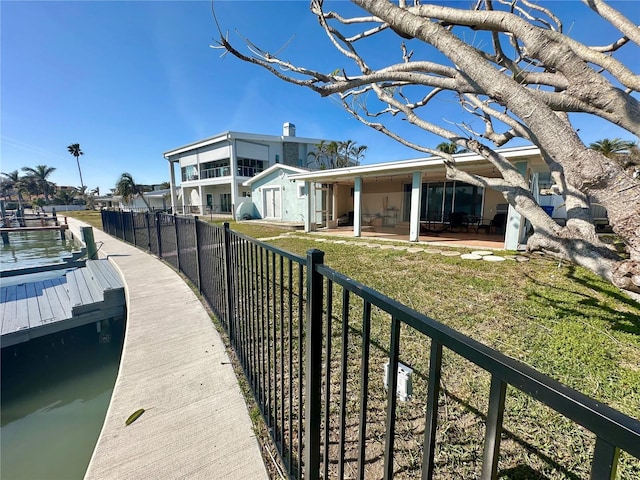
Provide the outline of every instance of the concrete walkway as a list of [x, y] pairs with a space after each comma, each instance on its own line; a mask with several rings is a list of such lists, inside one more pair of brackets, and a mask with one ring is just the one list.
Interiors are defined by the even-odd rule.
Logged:
[[[268, 477], [241, 392], [221, 339], [202, 305], [184, 281], [169, 267], [151, 255], [94, 229], [94, 234], [101, 258], [108, 258], [119, 271], [125, 283], [128, 312], [125, 341], [118, 376], [102, 431], [84, 479], [264, 479]], [[82, 222], [69, 218], [70, 229], [75, 238], [81, 238], [80, 229]], [[133, 424], [125, 426], [126, 419], [140, 407], [146, 410]]]

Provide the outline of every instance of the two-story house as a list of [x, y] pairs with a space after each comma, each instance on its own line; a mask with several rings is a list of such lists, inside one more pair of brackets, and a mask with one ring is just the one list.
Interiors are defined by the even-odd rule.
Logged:
[[[183, 214], [202, 214], [215, 213], [235, 215], [238, 207], [245, 201], [250, 201], [251, 189], [241, 184], [277, 163], [295, 167], [306, 167], [312, 159], [309, 155], [323, 139], [317, 139], [296, 137], [294, 124], [286, 122], [283, 127], [283, 134], [279, 136], [237, 132], [229, 131], [165, 152], [163, 157], [169, 161], [172, 212]], [[179, 164], [180, 182], [182, 194], [179, 202], [177, 192], [175, 163]]]

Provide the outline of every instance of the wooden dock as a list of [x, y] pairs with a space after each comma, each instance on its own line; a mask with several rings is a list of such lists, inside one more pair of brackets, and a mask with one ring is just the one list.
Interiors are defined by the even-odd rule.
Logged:
[[2, 348], [24, 342], [39, 337], [102, 320], [124, 316], [125, 304], [124, 286], [117, 272], [108, 260], [88, 260], [85, 267], [76, 269], [60, 277], [43, 281], [0, 287], [1, 339]]
[[54, 225], [36, 226], [14, 227], [4, 227], [0, 228], [0, 233], [22, 232], [29, 231], [63, 231], [69, 228], [67, 224], [63, 224], [59, 225]]

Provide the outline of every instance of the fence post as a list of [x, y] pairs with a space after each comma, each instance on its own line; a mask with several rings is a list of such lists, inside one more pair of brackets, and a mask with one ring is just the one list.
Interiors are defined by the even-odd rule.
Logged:
[[493, 480], [497, 478], [497, 470], [499, 454], [506, 390], [506, 384], [494, 374], [491, 379], [489, 405], [486, 420], [486, 427], [482, 471], [481, 479]]
[[197, 273], [198, 289], [199, 293], [202, 293], [201, 284], [202, 284], [201, 273], [200, 259], [199, 250], [198, 227], [198, 216], [194, 216], [194, 236], [195, 256], [195, 260]]
[[124, 216], [124, 212], [120, 210], [118, 213], [118, 221], [120, 233], [120, 235], [116, 234], [116, 236], [120, 238], [121, 240], [126, 241], [126, 238], [124, 234], [124, 219], [123, 221]]
[[132, 210], [130, 213], [131, 214], [130, 217], [131, 224], [132, 234], [133, 245], [137, 247], [136, 235], [135, 230], [135, 214]]
[[156, 212], [155, 217], [156, 224], [155, 222], [157, 241], [157, 247], [158, 253], [157, 251], [158, 258], [162, 258], [161, 226], [161, 216], [160, 212]]
[[180, 250], [179, 241], [177, 216], [175, 213], [173, 216], [174, 229], [175, 233], [176, 256], [176, 260], [177, 270], [181, 272], [180, 265]]
[[304, 464], [306, 480], [318, 480], [320, 475], [320, 447], [321, 397], [322, 356], [323, 333], [322, 329], [323, 299], [323, 276], [316, 272], [316, 266], [324, 263], [324, 252], [313, 249], [307, 252], [307, 274], [306, 337], [305, 341], [306, 357], [305, 367], [306, 381], [305, 404], [305, 423]]
[[232, 320], [233, 316], [232, 284], [231, 274], [232, 275], [231, 267], [230, 240], [229, 222], [224, 222], [223, 227], [223, 246], [225, 289], [225, 313], [229, 338], [231, 344], [234, 345], [235, 335], [234, 326]]
[[151, 234], [150, 230], [149, 213], [150, 212], [146, 212], [145, 215], [145, 224], [147, 232], [147, 249], [149, 253], [151, 250], [151, 243], [150, 238]]

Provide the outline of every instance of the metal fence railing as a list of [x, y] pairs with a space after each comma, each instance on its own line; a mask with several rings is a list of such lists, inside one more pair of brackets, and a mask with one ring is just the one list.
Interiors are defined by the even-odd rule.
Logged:
[[[498, 479], [501, 439], [526, 427], [518, 424], [502, 427], [512, 398], [539, 403], [569, 424], [594, 437], [586, 443], [592, 450], [590, 466], [584, 467], [592, 479], [614, 479], [621, 450], [640, 460], [640, 422], [580, 393], [495, 350], [484, 345], [349, 278], [325, 265], [322, 251], [310, 250], [304, 258], [230, 230], [191, 218], [159, 214], [102, 211], [103, 229], [108, 233], [155, 254], [180, 271], [198, 288], [224, 327], [253, 392], [280, 458], [290, 478], [391, 478], [395, 476], [421, 476], [428, 480], [438, 473], [437, 451], [451, 438], [438, 428], [448, 410], [444, 398], [443, 366], [455, 359], [467, 365], [468, 375], [486, 376], [486, 410], [478, 412], [481, 434], [475, 478]], [[396, 372], [409, 357], [414, 373], [412, 402], [398, 402], [399, 376], [389, 373], [386, 388], [382, 387], [380, 366], [386, 364], [386, 372]], [[580, 478], [558, 460], [549, 459], [566, 478]], [[629, 479], [640, 472], [640, 462], [630, 459]]]

